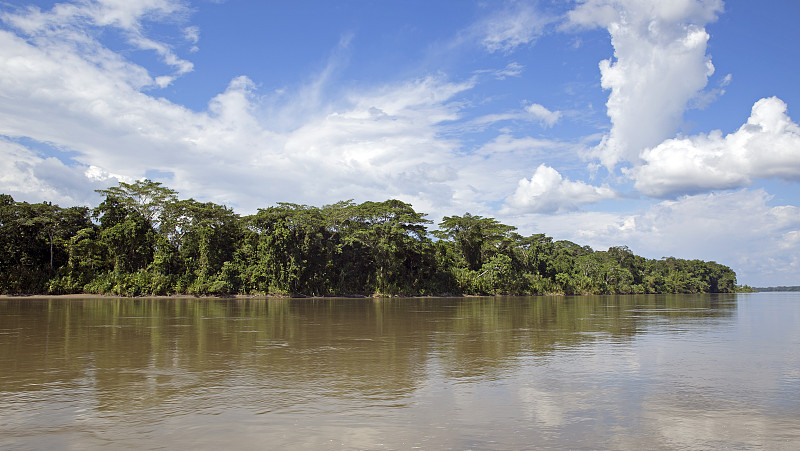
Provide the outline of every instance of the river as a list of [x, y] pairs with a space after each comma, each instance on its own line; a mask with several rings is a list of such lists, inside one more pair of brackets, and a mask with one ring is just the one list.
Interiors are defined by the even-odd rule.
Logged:
[[461, 449], [796, 449], [800, 448], [800, 293], [758, 293], [754, 294], [553, 297], [368, 299], [222, 299], [0, 298], [0, 449]]

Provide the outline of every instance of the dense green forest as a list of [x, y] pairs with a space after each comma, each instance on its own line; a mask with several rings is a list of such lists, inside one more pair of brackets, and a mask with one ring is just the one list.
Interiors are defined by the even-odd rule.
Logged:
[[445, 217], [436, 230], [428, 232], [429, 219], [399, 199], [357, 204], [349, 200], [321, 207], [283, 203], [259, 210], [255, 215], [240, 216], [224, 205], [179, 199], [176, 192], [148, 179], [99, 191], [105, 198], [96, 208], [76, 207], [62, 208], [51, 203], [16, 202], [10, 195], [0, 195], [0, 292], [7, 294], [41, 294], [92, 293], [128, 296], [184, 294], [201, 295], [223, 294], [350, 295], [530, 294], [595, 294], [736, 292], [736, 275], [729, 267], [713, 262], [667, 258], [656, 260], [636, 256], [625, 245], [599, 251], [567, 241], [556, 241], [542, 233], [522, 237], [515, 228], [492, 219], [468, 214]]

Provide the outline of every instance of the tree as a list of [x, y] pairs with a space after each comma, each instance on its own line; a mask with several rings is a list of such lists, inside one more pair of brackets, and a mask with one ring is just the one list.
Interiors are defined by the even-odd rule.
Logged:
[[374, 232], [372, 239], [363, 240], [372, 250], [377, 268], [378, 289], [384, 292], [395, 292], [419, 289], [422, 279], [430, 275], [433, 258], [431, 243], [427, 236], [425, 225], [432, 222], [424, 218], [427, 214], [415, 212], [410, 204], [395, 199], [380, 203], [365, 203], [360, 206], [362, 212], [367, 211], [371, 213], [367, 216]]
[[113, 198], [123, 206], [128, 209], [136, 211], [145, 219], [153, 224], [158, 224], [161, 213], [167, 205], [177, 200], [177, 194], [174, 190], [161, 186], [161, 182], [155, 182], [148, 179], [143, 179], [132, 183], [120, 182], [118, 186], [95, 191], [109, 198]]
[[[210, 202], [203, 203], [192, 199], [171, 202], [163, 206], [158, 236], [154, 244], [153, 268], [165, 275], [176, 273], [181, 275], [195, 294], [206, 293], [213, 291], [229, 291], [233, 284], [224, 282], [222, 287], [214, 287], [217, 278], [225, 264], [233, 260], [237, 243], [241, 236], [240, 218], [230, 208]], [[231, 276], [232, 267], [228, 267], [226, 276]]]
[[92, 211], [92, 216], [100, 221], [100, 242], [108, 251], [109, 258], [114, 259], [111, 265], [116, 273], [127, 272], [133, 272], [147, 267], [152, 260], [156, 234], [151, 222], [137, 209], [128, 202], [122, 200], [110, 193], [103, 202]]
[[508, 245], [510, 238], [510, 233], [517, 228], [502, 224], [492, 218], [485, 218], [465, 212], [464, 216], [445, 216], [439, 226], [441, 230], [434, 232], [434, 236], [441, 239], [448, 239], [453, 241], [460, 252], [468, 269], [477, 270], [481, 268], [486, 260]]
[[519, 262], [525, 272], [551, 278], [555, 275], [549, 269], [552, 264], [552, 260], [555, 250], [552, 238], [541, 234], [536, 234], [526, 237], [521, 236], [515, 233], [511, 233], [511, 237], [514, 241], [513, 246]]
[[478, 277], [478, 283], [484, 292], [493, 293], [520, 293], [522, 289], [523, 278], [515, 269], [512, 260], [508, 255], [502, 254], [497, 254], [484, 264]]
[[178, 199], [175, 191], [147, 179], [98, 191], [106, 197], [91, 213], [96, 222], [90, 222], [87, 207], [62, 208], [49, 202], [34, 204], [16, 201], [10, 196], [0, 193], [0, 292], [41, 293], [91, 292], [129, 295], [180, 293], [278, 292], [315, 295], [368, 293], [405, 294], [453, 293], [663, 293], [736, 292], [736, 275], [729, 267], [713, 262], [667, 258], [652, 261], [636, 255], [623, 245], [599, 251], [568, 241], [555, 241], [541, 233], [523, 237], [495, 219], [468, 214], [443, 218], [432, 242], [425, 227], [431, 222], [409, 204], [395, 199], [357, 204], [350, 200], [320, 207], [285, 203], [259, 210], [257, 214], [241, 218], [225, 205]]
[[325, 219], [318, 208], [294, 204], [282, 203], [277, 206], [259, 210], [257, 214], [246, 219], [249, 227], [258, 233], [256, 270], [250, 273], [250, 280], [255, 279], [262, 292], [271, 289], [288, 293], [317, 294], [326, 294], [332, 291], [331, 264], [336, 246], [333, 233], [327, 229]]
[[50, 278], [54, 276], [59, 268], [68, 262], [67, 242], [78, 230], [90, 226], [87, 207], [72, 207], [64, 209], [49, 202], [30, 204], [26, 202], [15, 202], [11, 196], [3, 195], [0, 199], [0, 240], [3, 247], [2, 270], [3, 290], [19, 292], [42, 291]]
[[101, 241], [108, 247], [110, 256], [114, 259], [114, 272], [134, 272], [138, 270], [147, 268], [152, 260], [155, 240], [155, 232], [149, 222], [136, 211], [132, 211], [123, 221], [101, 231]]

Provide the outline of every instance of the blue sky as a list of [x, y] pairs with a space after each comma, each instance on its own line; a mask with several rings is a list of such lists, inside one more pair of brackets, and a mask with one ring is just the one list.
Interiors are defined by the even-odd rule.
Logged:
[[792, 115], [800, 101], [796, 80], [800, 58], [800, 3], [792, 1], [640, 0], [528, 1], [272, 1], [85, 0], [0, 3], [0, 191], [25, 201], [94, 206], [101, 200], [93, 190], [148, 177], [179, 191], [181, 197], [227, 204], [243, 215], [282, 201], [321, 206], [341, 200], [405, 200], [437, 222], [444, 216], [468, 212], [496, 218], [525, 234], [541, 233], [601, 249], [622, 244], [651, 259], [669, 256], [719, 261], [736, 269], [740, 282], [758, 286], [800, 283], [800, 127]]

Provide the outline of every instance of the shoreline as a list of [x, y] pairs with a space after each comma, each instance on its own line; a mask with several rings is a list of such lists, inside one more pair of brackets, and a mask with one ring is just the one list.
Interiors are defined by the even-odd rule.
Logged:
[[[451, 294], [429, 295], [410, 295], [406, 296], [396, 295], [344, 295], [328, 296], [280, 295], [276, 294], [256, 295], [237, 294], [233, 295], [190, 295], [186, 294], [174, 295], [159, 295], [125, 296], [109, 294], [19, 294], [15, 295], [7, 294], [0, 294], [0, 300], [11, 299], [49, 299], [53, 298], [64, 299], [129, 299], [133, 300], [140, 299], [339, 299], [343, 298], [354, 299], [371, 298], [375, 299], [390, 298], [459, 298], [482, 297], [513, 296], [516, 295], [465, 295]], [[555, 296], [564, 296], [557, 294], [551, 294]], [[550, 296], [548, 295], [535, 295], [539, 296]], [[530, 295], [518, 295], [522, 296], [532, 296]]]
[[187, 299], [236, 300], [250, 299], [254, 300], [285, 299], [299, 300], [304, 299], [384, 299], [455, 298], [481, 298], [504, 297], [574, 297], [597, 296], [638, 296], [679, 294], [680, 295], [723, 294], [743, 294], [754, 293], [758, 291], [739, 291], [731, 293], [650, 293], [638, 294], [634, 293], [594, 294], [588, 293], [567, 295], [563, 293], [529, 294], [487, 294], [483, 295], [467, 294], [457, 294], [449, 293], [430, 295], [360, 295], [356, 294], [352, 295], [318, 296], [265, 294], [253, 295], [242, 294], [228, 295], [190, 295], [186, 294], [174, 295], [159, 295], [125, 296], [107, 294], [0, 294], [0, 300], [25, 299], [121, 299], [140, 300], [144, 299], [183, 300]]

